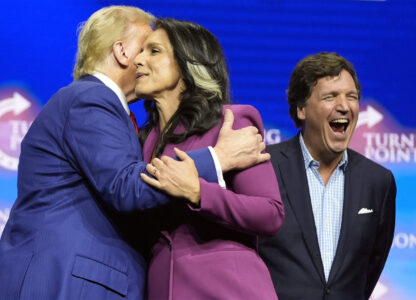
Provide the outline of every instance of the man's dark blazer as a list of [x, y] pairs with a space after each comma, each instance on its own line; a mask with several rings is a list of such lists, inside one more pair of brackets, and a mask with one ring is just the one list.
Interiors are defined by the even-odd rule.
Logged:
[[[14, 204], [0, 242], [0, 300], [24, 299], [37, 300], [80, 299], [100, 300], [109, 299], [143, 299], [146, 273], [145, 260], [125, 242], [119, 230], [108, 217], [110, 212], [118, 214], [148, 209], [166, 202], [168, 198], [142, 182], [139, 175], [147, 166], [142, 160], [141, 147], [131, 121], [116, 94], [95, 77], [86, 76], [57, 92], [48, 102], [33, 123], [23, 141], [18, 171], [18, 197]], [[211, 181], [216, 179], [215, 169], [208, 148], [195, 156], [200, 174]]]
[[348, 149], [348, 162], [345, 172], [344, 200], [341, 230], [338, 245], [327, 283], [326, 284], [313, 215], [304, 162], [298, 135], [285, 142], [267, 147], [277, 176], [286, 214], [286, 219], [281, 229], [275, 237], [262, 239], [260, 243], [260, 253], [270, 271], [279, 300], [319, 300], [323, 299], [346, 300], [363, 300], [369, 298], [377, 282], [386, 261], [392, 241], [395, 222], [395, 203], [396, 187], [394, 178], [391, 172], [354, 151]]

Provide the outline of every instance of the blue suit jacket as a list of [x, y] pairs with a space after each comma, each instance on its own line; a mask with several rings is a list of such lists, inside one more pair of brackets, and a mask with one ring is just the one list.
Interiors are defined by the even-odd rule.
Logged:
[[[142, 182], [138, 175], [145, 170], [146, 165], [142, 160], [141, 148], [130, 119], [116, 95], [100, 81], [92, 76], [86, 76], [57, 92], [45, 106], [33, 123], [23, 141], [18, 172], [18, 197], [13, 207], [0, 243], [0, 299], [56, 300], [61, 299], [143, 299], [146, 268], [145, 260], [126, 243], [117, 227], [109, 216], [147, 209], [167, 202], [168, 198]], [[216, 179], [215, 167], [207, 148], [193, 154], [200, 176], [212, 181]]]

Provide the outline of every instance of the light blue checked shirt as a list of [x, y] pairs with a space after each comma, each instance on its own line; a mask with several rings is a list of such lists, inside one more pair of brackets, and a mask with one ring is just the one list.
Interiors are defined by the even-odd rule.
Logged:
[[342, 159], [331, 176], [326, 187], [318, 170], [320, 165], [318, 161], [314, 160], [303, 141], [302, 135], [300, 135], [300, 142], [304, 160], [310, 194], [312, 207], [322, 261], [323, 263], [326, 281], [327, 282], [337, 247], [341, 226], [343, 208], [345, 168], [348, 161], [346, 150]]

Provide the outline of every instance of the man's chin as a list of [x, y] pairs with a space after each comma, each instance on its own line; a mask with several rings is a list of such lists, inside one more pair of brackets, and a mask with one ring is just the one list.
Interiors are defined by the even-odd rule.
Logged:
[[141, 94], [136, 92], [133, 92], [127, 96], [127, 100], [129, 104], [131, 104], [145, 99], [144, 95]]
[[347, 149], [348, 145], [343, 145], [341, 146], [335, 146], [331, 147], [332, 153], [337, 154], [343, 154], [343, 152]]

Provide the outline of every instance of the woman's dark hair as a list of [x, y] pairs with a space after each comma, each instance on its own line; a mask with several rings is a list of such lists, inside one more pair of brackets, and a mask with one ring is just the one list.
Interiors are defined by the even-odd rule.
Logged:
[[[229, 75], [221, 46], [215, 36], [206, 29], [196, 23], [168, 18], [156, 20], [154, 30], [162, 29], [167, 33], [174, 52], [174, 57], [178, 64], [186, 87], [185, 91], [181, 95], [181, 100], [177, 110], [168, 122], [162, 131], [154, 151], [156, 158], [161, 154], [168, 143], [176, 144], [182, 142], [192, 135], [204, 133], [216, 125], [221, 117], [223, 104], [230, 103], [229, 86]], [[158, 125], [159, 117], [154, 101], [146, 100], [144, 104], [148, 117], [144, 125], [140, 128], [139, 139], [142, 144], [153, 127]], [[184, 125], [185, 129], [183, 132], [175, 132], [176, 127], [180, 124]]]
[[347, 59], [335, 53], [322, 52], [315, 55], [308, 56], [301, 60], [296, 66], [291, 75], [287, 92], [288, 97], [287, 100], [289, 104], [289, 113], [297, 128], [302, 126], [302, 121], [298, 119], [297, 112], [297, 107], [304, 107], [319, 79], [329, 76], [332, 77], [338, 76], [342, 70], [346, 70], [352, 77], [358, 93], [359, 99], [361, 96], [360, 84], [353, 66]]

